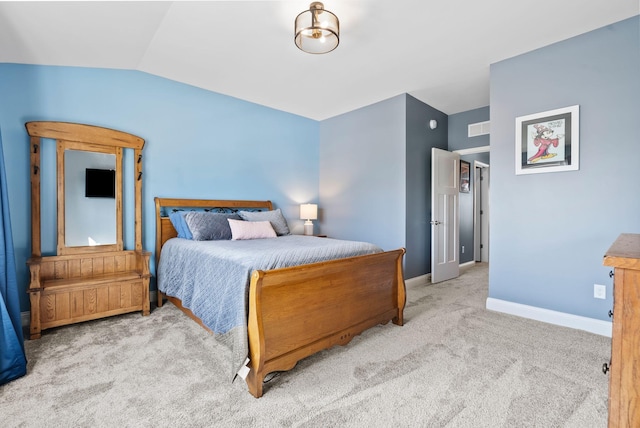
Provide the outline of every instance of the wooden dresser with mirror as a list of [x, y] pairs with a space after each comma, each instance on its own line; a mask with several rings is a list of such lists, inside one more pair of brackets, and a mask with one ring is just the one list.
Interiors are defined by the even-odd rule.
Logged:
[[[38, 121], [25, 123], [30, 139], [31, 165], [31, 191], [32, 255], [27, 262], [30, 272], [30, 339], [38, 339], [44, 329], [140, 310], [144, 316], [150, 313], [149, 290], [149, 253], [142, 249], [142, 151], [145, 141], [141, 138], [128, 133], [90, 125], [61, 122]], [[124, 229], [131, 224], [133, 229], [131, 248], [125, 249]], [[51, 142], [51, 157], [42, 154]], [[43, 241], [51, 249], [43, 256]], [[57, 203], [51, 197], [52, 192], [56, 194]], [[49, 227], [52, 231], [42, 227], [43, 222]]]

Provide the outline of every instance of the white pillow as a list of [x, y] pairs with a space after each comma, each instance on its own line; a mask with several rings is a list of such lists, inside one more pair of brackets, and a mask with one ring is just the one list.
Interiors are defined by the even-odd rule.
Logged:
[[261, 238], [274, 238], [277, 236], [270, 221], [248, 221], [229, 219], [228, 220], [232, 236], [231, 240], [263, 239]]

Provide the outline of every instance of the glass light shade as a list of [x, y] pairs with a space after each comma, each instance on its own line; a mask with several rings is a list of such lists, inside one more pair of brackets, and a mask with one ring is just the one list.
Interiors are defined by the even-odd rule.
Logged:
[[310, 4], [309, 10], [304, 11], [297, 16], [295, 22], [295, 43], [298, 48], [308, 53], [317, 54], [327, 53], [335, 49], [339, 43], [339, 21], [336, 15], [331, 12], [324, 9], [324, 5], [320, 2], [314, 2]]
[[300, 207], [300, 218], [306, 220], [313, 220], [317, 219], [317, 204], [301, 204]]

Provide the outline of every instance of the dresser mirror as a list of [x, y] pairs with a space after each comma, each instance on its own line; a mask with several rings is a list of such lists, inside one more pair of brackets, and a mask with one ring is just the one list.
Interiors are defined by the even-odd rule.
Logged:
[[122, 251], [122, 209], [118, 208], [122, 206], [122, 149], [115, 147], [99, 146], [85, 143], [58, 141], [57, 153], [58, 211], [57, 216], [58, 222], [57, 251], [58, 255], [103, 251]]
[[116, 196], [122, 194], [116, 187], [116, 174], [120, 172], [116, 170], [115, 154], [111, 154], [78, 150], [64, 150], [64, 213], [65, 247], [74, 247], [112, 245], [116, 244]]

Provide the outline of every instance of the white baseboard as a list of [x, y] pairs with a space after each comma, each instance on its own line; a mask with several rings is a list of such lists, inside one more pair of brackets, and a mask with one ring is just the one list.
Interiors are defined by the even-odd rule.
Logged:
[[[431, 273], [430, 273], [416, 277], [405, 279], [405, 286], [412, 286], [429, 284], [431, 281]], [[475, 265], [477, 261], [471, 261], [459, 265], [460, 268], [464, 268]]]
[[493, 311], [505, 313], [552, 324], [582, 330], [608, 337], [612, 337], [612, 323], [610, 322], [546, 309], [537, 307], [520, 304], [493, 298], [487, 298], [486, 304], [486, 308]]
[[431, 273], [423, 275], [420, 276], [407, 279], [405, 279], [405, 286], [407, 287], [411, 287], [429, 284], [431, 280]]

